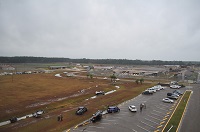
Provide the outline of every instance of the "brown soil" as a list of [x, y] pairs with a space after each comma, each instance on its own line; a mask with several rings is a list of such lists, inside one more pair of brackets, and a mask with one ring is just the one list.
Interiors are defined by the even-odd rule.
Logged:
[[[0, 121], [4, 121], [14, 116], [20, 117], [34, 112], [37, 110], [42, 109], [46, 112], [41, 118], [33, 118], [33, 117], [22, 120], [15, 123], [0, 127], [0, 131], [18, 131], [23, 132], [30, 131], [28, 132], [58, 131], [62, 131], [67, 129], [89, 118], [94, 113], [99, 109], [105, 109], [109, 105], [116, 105], [124, 101], [132, 98], [136, 96], [142, 92], [146, 88], [151, 86], [153, 84], [140, 84], [138, 85], [133, 82], [118, 82], [116, 85], [120, 86], [120, 89], [117, 89], [117, 91], [111, 94], [103, 96], [99, 96], [94, 99], [85, 100], [95, 95], [95, 91], [99, 91], [101, 90], [108, 91], [116, 89], [111, 83], [110, 80], [91, 79], [74, 77], [67, 77], [59, 78], [54, 76], [54, 74], [33, 74], [29, 75], [13, 75], [13, 82], [11, 76], [0, 76]], [[79, 116], [75, 115], [75, 112], [78, 106], [84, 106], [88, 107], [88, 112], [83, 115]], [[62, 122], [57, 122], [57, 115], [62, 114], [64, 118]], [[50, 104], [42, 105], [40, 104], [46, 102]], [[60, 99], [62, 101], [57, 101]]]

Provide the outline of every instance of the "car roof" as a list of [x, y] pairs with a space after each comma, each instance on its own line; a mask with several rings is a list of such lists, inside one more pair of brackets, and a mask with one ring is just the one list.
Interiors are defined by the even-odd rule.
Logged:
[[109, 108], [116, 108], [118, 106], [109, 106]]

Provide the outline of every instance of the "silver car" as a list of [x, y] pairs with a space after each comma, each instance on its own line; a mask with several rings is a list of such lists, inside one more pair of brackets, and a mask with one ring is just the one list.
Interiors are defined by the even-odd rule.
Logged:
[[165, 98], [161, 101], [168, 103], [173, 103], [174, 101], [168, 98]]

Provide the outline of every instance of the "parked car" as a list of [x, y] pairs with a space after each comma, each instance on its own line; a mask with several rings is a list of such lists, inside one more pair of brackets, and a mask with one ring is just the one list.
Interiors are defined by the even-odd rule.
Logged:
[[76, 115], [80, 115], [84, 114], [87, 110], [87, 108], [83, 106], [82, 106], [78, 108], [76, 112]]
[[102, 119], [102, 115], [103, 111], [99, 110], [94, 114], [93, 115], [91, 119], [90, 118], [91, 122], [96, 123], [94, 122], [98, 121]]
[[148, 88], [148, 89], [144, 91], [148, 91], [152, 93], [156, 93], [156, 89], [152, 88]]
[[177, 99], [179, 98], [175, 95], [170, 95], [172, 96], [167, 96], [167, 98], [172, 99], [178, 100]]
[[96, 91], [95, 94], [98, 95], [105, 95], [105, 92], [103, 91]]
[[174, 93], [172, 94], [178, 97], [181, 96], [177, 93]]
[[14, 123], [18, 121], [17, 117], [13, 117], [9, 119], [11, 123]]
[[180, 89], [181, 86], [177, 85], [170, 85], [170, 88], [175, 89]]
[[174, 101], [168, 98], [165, 98], [161, 101], [168, 103], [173, 103]]
[[173, 93], [167, 93], [167, 96], [169, 96], [173, 95]]
[[154, 93], [147, 91], [142, 92], [143, 95], [152, 95]]
[[165, 88], [160, 85], [157, 85], [152, 87], [157, 90], [157, 91], [162, 90]]
[[181, 93], [180, 90], [174, 90], [173, 93], [177, 93], [179, 95], [183, 95], [182, 91]]
[[112, 113], [119, 112], [121, 110], [116, 106], [109, 106], [107, 110], [108, 113]]
[[41, 115], [45, 112], [43, 110], [39, 110], [32, 114], [33, 116], [34, 117], [39, 118], [37, 117], [41, 117]]
[[160, 91], [162, 89], [157, 85], [153, 87], [151, 88], [153, 88], [157, 91]]
[[137, 110], [136, 106], [132, 105], [131, 105], [127, 108], [132, 112], [137, 112]]

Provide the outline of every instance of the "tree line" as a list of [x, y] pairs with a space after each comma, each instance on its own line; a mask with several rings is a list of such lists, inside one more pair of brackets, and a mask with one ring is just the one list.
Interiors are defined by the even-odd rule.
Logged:
[[15, 57], [0, 57], [0, 63], [47, 63], [64, 62], [80, 63], [84, 63], [101, 64], [112, 64], [129, 65], [200, 65], [200, 62], [190, 61], [171, 61], [153, 60], [147, 61], [142, 60], [138, 60], [120, 59], [88, 59], [84, 58], [78, 59], [62, 58], [38, 57], [21, 56], [17, 56]]

